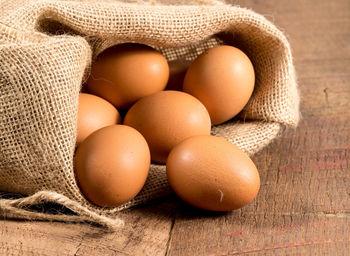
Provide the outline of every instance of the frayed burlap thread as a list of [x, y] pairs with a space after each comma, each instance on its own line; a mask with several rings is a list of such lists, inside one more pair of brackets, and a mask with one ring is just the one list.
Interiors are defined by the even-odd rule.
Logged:
[[[252, 61], [256, 72], [256, 86], [252, 97], [238, 118], [212, 128], [212, 134], [227, 139], [252, 156], [276, 137], [283, 126], [296, 126], [299, 120], [299, 100], [290, 46], [283, 33], [263, 17], [247, 9], [226, 5], [217, 0], [189, 1], [189, 5], [183, 5], [186, 1], [177, 1], [178, 5], [168, 5], [168, 1], [108, 1], [104, 2], [84, 1], [0, 0], [0, 186], [0, 190], [25, 195], [18, 199], [0, 199], [0, 215], [9, 218], [94, 222], [110, 227], [120, 227], [123, 222], [115, 215], [118, 211], [170, 193], [164, 165], [151, 165], [150, 174], [142, 191], [130, 202], [116, 208], [104, 208], [96, 206], [87, 201], [80, 192], [74, 177], [73, 162], [76, 134], [78, 98], [82, 84], [88, 75], [90, 64], [99, 53], [111, 45], [124, 42], [136, 42], [151, 45], [163, 53], [169, 61], [180, 59], [193, 60], [206, 49], [222, 44], [234, 45], [245, 51]], [[30, 211], [28, 206], [45, 201], [60, 203], [78, 215], [53, 215]]]
[[[120, 228], [124, 226], [124, 221], [118, 218], [110, 218], [87, 209], [83, 207], [78, 203], [60, 194], [50, 191], [41, 191], [29, 196], [17, 199], [4, 199], [0, 200], [0, 214], [5, 218], [28, 219], [55, 221], [76, 222], [97, 223], [107, 228], [112, 229]], [[42, 203], [46, 203], [51, 202], [64, 205], [78, 215], [76, 215], [48, 214], [50, 213], [35, 212], [35, 216], [33, 218], [33, 211], [27, 210], [27, 207], [30, 206]]]

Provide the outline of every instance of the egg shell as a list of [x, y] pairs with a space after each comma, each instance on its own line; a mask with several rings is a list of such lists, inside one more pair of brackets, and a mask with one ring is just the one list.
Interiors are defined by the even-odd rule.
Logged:
[[100, 128], [115, 124], [121, 123], [122, 121], [121, 117], [117, 109], [111, 104], [107, 101], [101, 98], [91, 94], [81, 93], [79, 96], [78, 119], [77, 128], [77, 138], [76, 143], [79, 144], [87, 137], [92, 133]]
[[232, 118], [242, 110], [250, 98], [254, 90], [255, 78], [254, 68], [250, 60], [246, 54], [237, 48], [226, 45], [212, 48], [200, 55], [190, 66], [185, 75], [183, 86], [183, 91], [188, 93], [199, 99], [206, 107], [211, 117], [212, 125], [220, 124]]
[[124, 119], [124, 124], [131, 126], [138, 130], [146, 139], [150, 148], [152, 160], [159, 163], [165, 163], [170, 150], [176, 145], [186, 138], [197, 135], [209, 135], [211, 127], [210, 117], [207, 111], [201, 102], [192, 96], [183, 92], [175, 91], [162, 91], [144, 98], [133, 105], [127, 113]]
[[221, 138], [212, 136], [194, 136], [183, 141], [172, 149], [169, 155], [166, 165], [167, 176], [170, 184], [173, 189], [180, 198], [192, 205], [202, 209], [214, 211], [230, 211], [241, 207], [252, 201], [256, 196], [260, 187], [260, 177], [255, 165], [252, 161], [246, 154], [233, 144]]
[[141, 190], [145, 183], [148, 175], [150, 164], [150, 152], [146, 141], [140, 133], [131, 127], [120, 125], [114, 125], [102, 128], [93, 133], [84, 140], [77, 149], [74, 163], [77, 182], [82, 192], [89, 201], [97, 205], [104, 207], [111, 207], [120, 205], [132, 199]]
[[169, 77], [169, 66], [164, 56], [153, 48], [145, 45], [128, 43], [117, 45], [107, 49], [98, 56], [96, 61], [92, 65], [91, 70], [91, 74], [87, 82], [89, 92], [99, 96], [107, 100], [119, 109], [126, 109], [139, 99], [162, 90], [165, 88]]

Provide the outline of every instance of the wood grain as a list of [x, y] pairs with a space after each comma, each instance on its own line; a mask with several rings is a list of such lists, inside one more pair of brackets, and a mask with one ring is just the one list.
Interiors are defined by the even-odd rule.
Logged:
[[11, 221], [1, 221], [0, 232], [0, 255], [73, 255], [77, 256], [81, 255], [164, 255], [166, 252], [167, 244], [172, 223], [172, 205], [167, 202], [155, 202], [146, 207], [130, 209], [123, 212], [119, 215], [127, 224], [122, 229], [117, 232], [107, 232], [102, 228], [84, 224], [70, 224], [55, 222], [33, 222]]
[[261, 174], [262, 186], [259, 194], [255, 201], [243, 209], [224, 215], [213, 215], [193, 209], [184, 204], [177, 212], [167, 252], [168, 255], [326, 255], [349, 255], [350, 249], [350, 171], [350, 43], [350, 1], [230, 1], [236, 4], [248, 7], [264, 14], [285, 31], [292, 45], [301, 93], [301, 110], [303, 118], [297, 130], [289, 129], [279, 138], [253, 158]]
[[105, 233], [101, 228], [83, 224], [65, 224], [57, 222], [39, 222], [1, 221], [0, 230], [0, 255], [263, 255], [349, 255], [350, 249], [350, 77], [350, 0], [326, 1], [298, 0], [294, 1], [278, 0], [269, 1], [259, 0], [240, 0], [227, 2], [250, 8], [264, 15], [285, 32], [291, 43], [298, 76], [301, 96], [301, 111], [303, 118], [297, 129], [288, 129], [277, 139], [253, 158], [260, 172], [262, 184], [259, 195], [252, 203], [240, 210], [225, 214], [210, 213], [196, 209], [184, 203], [174, 196], [143, 206], [128, 210], [120, 214], [127, 224], [122, 230], [114, 233]]

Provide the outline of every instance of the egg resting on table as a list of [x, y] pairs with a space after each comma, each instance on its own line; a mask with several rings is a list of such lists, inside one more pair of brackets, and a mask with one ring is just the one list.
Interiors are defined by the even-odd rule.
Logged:
[[171, 186], [178, 196], [190, 204], [196, 207], [207, 210], [216, 211], [230, 211], [241, 207], [252, 201], [256, 196], [260, 187], [260, 177], [255, 165], [252, 161], [246, 154], [233, 144], [221, 138], [212, 136], [194, 136], [183, 141], [172, 149], [167, 160], [166, 169], [168, 179]]

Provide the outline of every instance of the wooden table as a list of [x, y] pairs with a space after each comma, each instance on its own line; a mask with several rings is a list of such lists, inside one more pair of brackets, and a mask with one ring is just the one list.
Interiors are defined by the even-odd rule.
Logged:
[[30, 222], [2, 220], [0, 227], [0, 255], [261, 255], [350, 255], [350, 0], [327, 1], [306, 0], [286, 1], [243, 0], [230, 2], [244, 7], [248, 7], [264, 15], [286, 33], [292, 46], [301, 95], [301, 111], [303, 118], [297, 129], [287, 129], [282, 136], [253, 157], [261, 175], [261, 189], [257, 199], [245, 208], [226, 214], [208, 214], [190, 207], [182, 202], [174, 196], [154, 202], [148, 205], [128, 210], [121, 214], [127, 225], [116, 233], [107, 233], [100, 228], [83, 224], [66, 224], [58, 222]]

